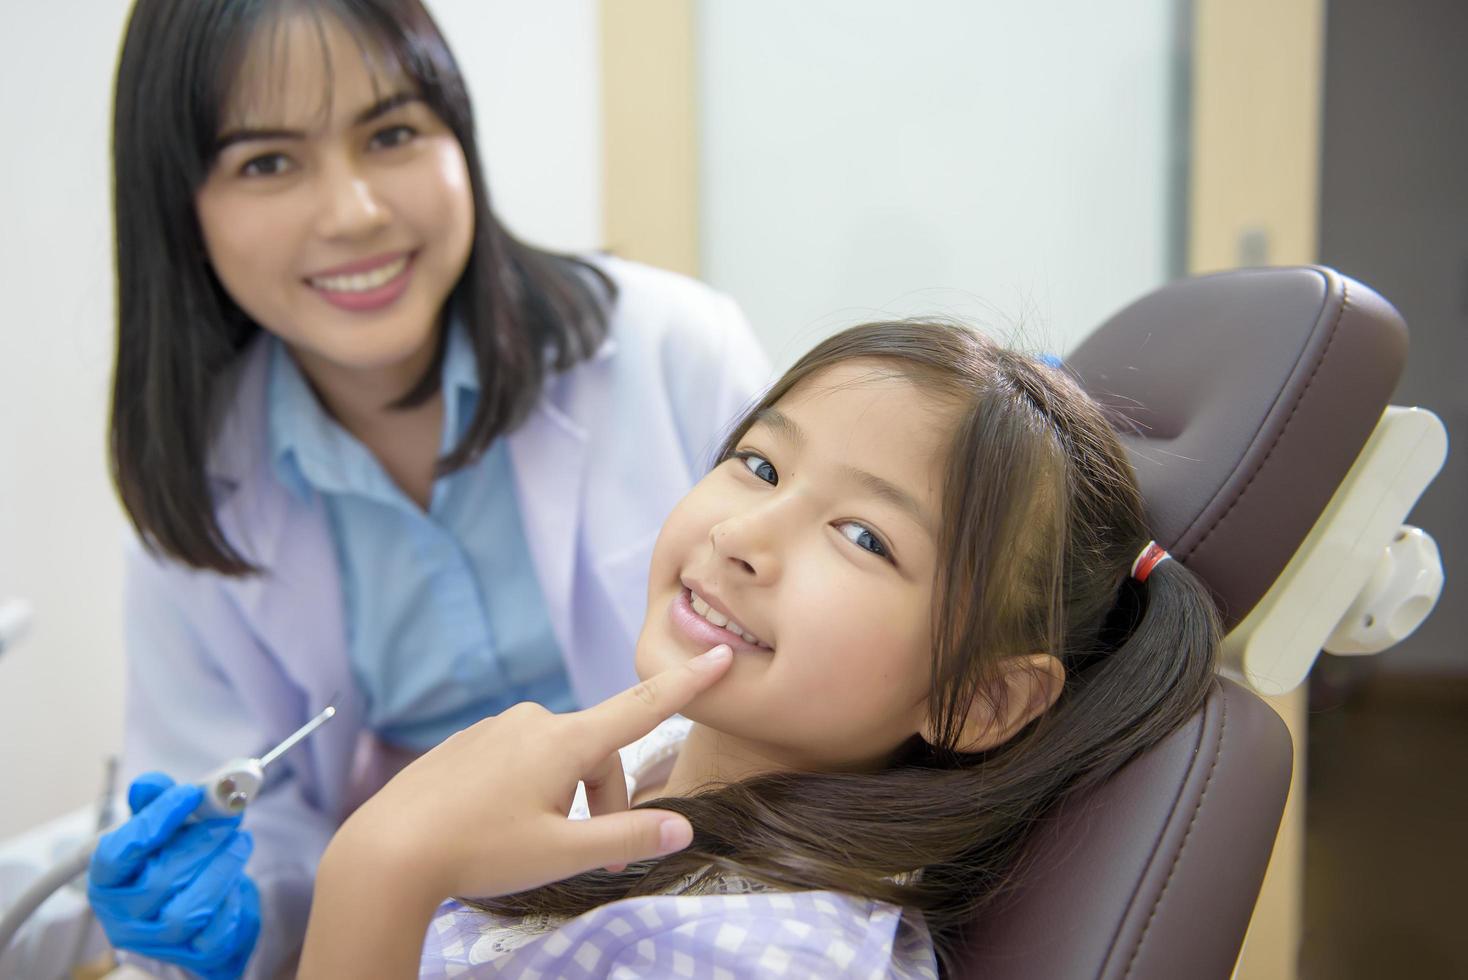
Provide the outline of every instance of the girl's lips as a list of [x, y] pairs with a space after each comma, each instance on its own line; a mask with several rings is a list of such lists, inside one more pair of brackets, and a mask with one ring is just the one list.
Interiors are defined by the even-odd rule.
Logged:
[[364, 291], [341, 292], [327, 289], [308, 281], [307, 286], [320, 297], [338, 308], [354, 312], [374, 311], [390, 305], [403, 295], [409, 287], [415, 265], [416, 253], [407, 255], [402, 271], [395, 277], [380, 286]]
[[683, 587], [669, 605], [669, 619], [675, 631], [690, 640], [701, 652], [719, 644], [727, 644], [737, 653], [754, 653], [771, 654], [772, 650], [751, 644], [739, 635], [715, 625], [695, 612], [691, 604], [689, 590]]

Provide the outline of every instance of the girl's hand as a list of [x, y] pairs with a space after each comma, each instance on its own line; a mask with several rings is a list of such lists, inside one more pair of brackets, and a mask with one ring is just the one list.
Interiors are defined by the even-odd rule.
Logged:
[[[320, 867], [301, 975], [340, 975], [355, 964], [331, 954], [345, 953], [375, 967], [380, 977], [416, 969], [424, 930], [441, 899], [455, 895], [486, 897], [518, 892], [601, 866], [630, 863], [681, 850], [692, 841], [692, 828], [683, 816], [662, 810], [630, 810], [618, 749], [645, 735], [724, 675], [733, 654], [721, 645], [679, 667], [665, 671], [589, 709], [558, 716], [535, 704], [521, 704], [457, 733], [404, 769], [348, 819], [329, 845]], [[579, 781], [585, 781], [592, 817], [584, 821], [566, 818]], [[411, 939], [409, 961], [399, 934]]]

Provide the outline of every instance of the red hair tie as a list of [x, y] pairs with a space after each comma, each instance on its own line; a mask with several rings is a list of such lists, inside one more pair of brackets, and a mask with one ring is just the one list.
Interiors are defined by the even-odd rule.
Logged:
[[1154, 568], [1162, 562], [1171, 558], [1170, 554], [1154, 541], [1149, 541], [1134, 561], [1131, 567], [1131, 577], [1139, 583], [1144, 583]]

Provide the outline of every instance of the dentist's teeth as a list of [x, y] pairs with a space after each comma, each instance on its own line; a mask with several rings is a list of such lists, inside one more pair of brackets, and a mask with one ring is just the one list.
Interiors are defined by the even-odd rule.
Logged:
[[308, 281], [315, 287], [329, 292], [346, 293], [363, 292], [380, 287], [394, 279], [405, 270], [409, 257], [404, 256], [392, 262], [366, 273], [337, 276], [315, 277]]

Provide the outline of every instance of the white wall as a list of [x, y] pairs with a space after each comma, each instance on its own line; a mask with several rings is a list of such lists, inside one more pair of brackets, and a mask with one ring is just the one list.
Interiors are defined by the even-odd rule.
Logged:
[[565, 251], [602, 247], [602, 131], [600, 93], [599, 22], [595, 0], [426, 0], [451, 44], [470, 85], [493, 204], [510, 230], [538, 245]]
[[[703, 262], [708, 278], [740, 299], [775, 358], [788, 362], [820, 334], [879, 312], [949, 311], [993, 320], [1030, 319], [1032, 339], [1058, 350], [1117, 306], [1162, 279], [1166, 265], [1168, 0], [1118, 0], [1116, 4], [1001, 5], [943, 0], [898, 4], [864, 0], [702, 0], [699, 35], [702, 106]], [[0, 595], [26, 595], [38, 609], [34, 633], [0, 660], [0, 838], [89, 799], [121, 734], [120, 545], [126, 531], [106, 478], [104, 440], [112, 309], [107, 139], [111, 76], [127, 4], [114, 0], [39, 3], [0, 0], [8, 49], [0, 64], [0, 126], [9, 138], [0, 165], [0, 552]], [[533, 241], [559, 248], [593, 247], [602, 241], [596, 0], [430, 0], [470, 77], [493, 196], [511, 228]]]
[[117, 742], [120, 723], [120, 551], [124, 524], [108, 484], [104, 446], [113, 307], [107, 153], [110, 79], [125, 12], [120, 3], [91, 1], [86, 16], [67, 4], [6, 3], [6, 57], [0, 60], [0, 129], [10, 135], [0, 168], [0, 290], [5, 300], [0, 320], [0, 595], [28, 596], [37, 608], [33, 633], [0, 658], [0, 833], [4, 836], [94, 795], [102, 779], [102, 758]]
[[1166, 278], [1173, 189], [1170, 184], [1173, 0], [1008, 4], [952, 0], [894, 3], [881, 0], [701, 0], [698, 36], [701, 97], [702, 267], [707, 279], [739, 299], [778, 364], [787, 364], [818, 339], [842, 326], [883, 315], [944, 312], [990, 323], [1003, 332], [1022, 319], [1029, 343], [1059, 352], [1124, 304]]
[[[121, 728], [120, 549], [127, 530], [108, 483], [103, 442], [113, 328], [108, 143], [111, 77], [128, 5], [116, 0], [70, 0], [61, 4], [0, 0], [7, 49], [0, 63], [0, 128], [7, 136], [0, 162], [0, 347], [0, 596], [23, 595], [37, 607], [34, 632], [0, 659], [0, 838], [92, 798], [101, 779], [103, 757], [119, 745]], [[601, 244], [600, 107], [595, 0], [430, 0], [471, 81], [493, 196], [508, 225], [529, 240], [559, 248], [589, 248]]]

